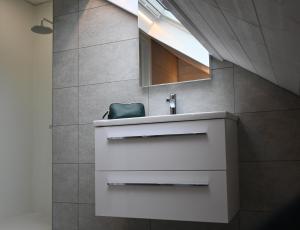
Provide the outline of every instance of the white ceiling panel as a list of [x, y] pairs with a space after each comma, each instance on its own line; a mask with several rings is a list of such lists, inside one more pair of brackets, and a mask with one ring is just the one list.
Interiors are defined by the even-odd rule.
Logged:
[[[194, 29], [199, 30], [198, 37], [203, 37], [201, 39], [207, 40], [211, 45], [223, 58], [249, 70], [270, 81], [299, 95], [300, 93], [300, 4], [300, 0], [216, 0], [212, 1], [204, 0], [165, 0], [167, 4], [175, 15], [179, 14], [193, 24]], [[188, 28], [190, 26], [184, 25]]]
[[216, 7], [217, 5], [216, 1], [214, 0], [203, 0], [203, 1]]
[[240, 18], [253, 24], [258, 25], [258, 23], [254, 7], [252, 3], [252, 0], [216, 0], [218, 5], [221, 9], [230, 13], [238, 18]]
[[271, 56], [280, 56], [285, 58], [287, 63], [293, 62], [298, 63], [300, 62], [300, 43], [299, 45], [300, 39], [300, 31], [297, 32], [295, 29], [294, 32], [285, 30], [281, 30], [271, 29], [264, 27], [262, 28], [263, 32], [266, 42], [268, 48]]
[[266, 50], [264, 39], [262, 35], [261, 31], [259, 27], [243, 20], [237, 18], [226, 12], [223, 12], [226, 18], [232, 29], [240, 42], [248, 57], [254, 69], [255, 70], [247, 69], [254, 72], [259, 75], [263, 76], [268, 80], [274, 83], [277, 83], [275, 75], [273, 71], [271, 63], [267, 49]]
[[293, 24], [295, 29], [299, 28], [300, 16], [300, 0], [275, 0], [277, 1], [271, 0], [254, 0], [255, 6], [261, 25], [270, 28], [287, 30], [285, 29], [293, 29]]
[[278, 79], [279, 85], [299, 94], [300, 88], [299, 81], [300, 83], [300, 43], [299, 45], [300, 37], [300, 1], [285, 0], [287, 1], [254, 0], [255, 6], [267, 47], [269, 51], [271, 60], [276, 77]]
[[[199, 13], [193, 8], [188, 7], [189, 4], [186, 4], [186, 0], [179, 0], [175, 5], [171, 6], [177, 8], [174, 12], [175, 16], [181, 21], [186, 28], [189, 28], [190, 32], [206, 47], [209, 52], [216, 53], [216, 57], [220, 59], [225, 58], [228, 60], [232, 60], [232, 57], [216, 35], [211, 29], [210, 27]], [[199, 27], [202, 27], [201, 31], [200, 32]], [[184, 15], [189, 15], [189, 18]], [[213, 48], [211, 44], [215, 45]], [[203, 34], [201, 33], [205, 33], [205, 37]]]
[[240, 19], [225, 11], [223, 12], [228, 22], [239, 40], [248, 41], [258, 43], [264, 45], [264, 39], [263, 37], [260, 29], [259, 26], [253, 24], [246, 21]]
[[249, 70], [253, 70], [253, 67], [249, 59], [239, 41], [236, 37], [231, 27], [228, 23], [224, 23], [225, 19], [224, 15], [220, 9], [212, 6], [201, 1], [192, 1], [193, 7], [198, 10], [198, 11], [205, 19], [209, 24], [213, 31], [218, 36], [233, 58], [233, 60], [229, 60], [235, 62], [240, 59], [241, 66]]

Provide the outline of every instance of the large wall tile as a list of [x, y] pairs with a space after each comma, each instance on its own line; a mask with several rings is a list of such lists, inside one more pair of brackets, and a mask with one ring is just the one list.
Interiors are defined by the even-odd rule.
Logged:
[[53, 230], [78, 230], [78, 206], [79, 205], [75, 204], [53, 203]]
[[72, 88], [54, 89], [53, 92], [53, 125], [61, 125], [76, 124], [78, 121], [78, 90], [77, 86]]
[[150, 220], [144, 219], [127, 219], [127, 226], [126, 230], [150, 230], [151, 228], [150, 224]]
[[241, 211], [240, 214], [240, 230], [256, 230], [260, 229], [264, 226], [265, 226], [269, 219], [271, 218], [272, 214], [271, 212], [257, 212], [245, 211]]
[[266, 208], [264, 204], [264, 198], [265, 200], [264, 193], [264, 185], [265, 173], [263, 169], [263, 165], [259, 164], [251, 163], [242, 163], [240, 166], [240, 176], [239, 174], [240, 182], [240, 201], [241, 209], [248, 210], [252, 210], [257, 211], [266, 210]]
[[79, 81], [80, 85], [85, 85], [89, 84], [109, 82], [116, 81], [132, 79], [138, 79], [139, 77], [138, 49], [139, 46], [137, 38], [132, 40], [129, 40], [113, 43], [96, 46], [80, 49], [79, 54]]
[[95, 214], [95, 209], [94, 205], [80, 204], [79, 207], [79, 229], [82, 230], [96, 230], [100, 229], [111, 230], [150, 230], [150, 225], [148, 220], [138, 219], [113, 218], [109, 217], [96, 217]]
[[95, 203], [95, 165], [93, 164], [79, 164], [79, 203]]
[[103, 6], [109, 4], [106, 0], [79, 0], [79, 9], [81, 10], [93, 8]]
[[[102, 217], [97, 218], [95, 215], [94, 205], [82, 204], [80, 204], [79, 207], [79, 230], [95, 230], [102, 229], [99, 227], [103, 225]], [[110, 229], [109, 227], [108, 229]]]
[[131, 14], [115, 6], [111, 5], [107, 5], [102, 7], [92, 9], [80, 12], [79, 19], [79, 46], [83, 47], [100, 44], [135, 38], [139, 37], [138, 36], [137, 18]]
[[53, 12], [54, 16], [59, 16], [76, 12], [77, 10], [78, 12], [78, 0], [54, 0], [53, 3]]
[[78, 47], [78, 13], [73, 13], [75, 14], [71, 14], [54, 18], [53, 46], [53, 50], [54, 52], [66, 50], [73, 49]]
[[77, 86], [78, 84], [78, 50], [68, 50], [70, 51], [66, 51], [55, 53], [53, 55], [53, 88], [59, 88], [64, 87]]
[[107, 111], [111, 103], [130, 103], [139, 102], [144, 104], [146, 110], [148, 102], [147, 97], [148, 89], [140, 88], [138, 80], [129, 80], [127, 81], [115, 82], [95, 85], [83, 86], [79, 87], [79, 121], [81, 124], [86, 123], [90, 123], [96, 119], [102, 119], [102, 115]]
[[177, 93], [177, 112], [180, 113], [201, 112], [218, 111], [223, 111], [221, 110], [232, 112], [234, 111], [234, 101], [233, 78], [233, 68], [226, 68], [224, 69], [212, 70], [213, 78], [212, 80], [199, 81], [188, 83], [174, 84], [162, 86], [149, 87], [149, 111], [150, 115], [169, 114], [169, 106], [166, 100], [170, 93]]
[[267, 111], [282, 109], [300, 108], [300, 97], [293, 94], [283, 89], [278, 87], [270, 82], [269, 82], [250, 72], [239, 67], [235, 66], [234, 70], [236, 97], [236, 112], [244, 112]]
[[96, 217], [95, 214], [95, 209], [94, 205], [80, 204], [79, 207], [79, 230], [99, 230], [97, 229], [118, 230], [125, 229], [126, 222], [124, 219], [118, 218], [100, 217]]
[[95, 163], [95, 149], [94, 136], [95, 134], [93, 125], [89, 124], [90, 125], [79, 125], [79, 163]]
[[76, 164], [54, 164], [53, 167], [53, 201], [56, 202], [72, 202], [74, 203], [78, 202], [78, 165]]
[[299, 152], [300, 146], [300, 110], [294, 110], [290, 111], [282, 111], [270, 112], [250, 113], [240, 114], [239, 131], [239, 137], [240, 159], [242, 161], [267, 161], [290, 160], [300, 160], [300, 156]]
[[241, 210], [265, 211], [272, 211], [282, 207], [295, 199], [300, 193], [300, 161], [295, 162], [275, 162], [253, 163], [241, 163], [240, 174]]
[[74, 125], [72, 126], [59, 126], [53, 127], [53, 162], [56, 163], [77, 163], [78, 161], [78, 126]]

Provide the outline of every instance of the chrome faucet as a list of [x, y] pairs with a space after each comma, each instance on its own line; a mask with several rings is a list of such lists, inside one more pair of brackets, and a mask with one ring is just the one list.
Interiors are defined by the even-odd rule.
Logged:
[[166, 99], [166, 102], [168, 102], [170, 107], [170, 114], [176, 114], [176, 94], [170, 94], [169, 98]]

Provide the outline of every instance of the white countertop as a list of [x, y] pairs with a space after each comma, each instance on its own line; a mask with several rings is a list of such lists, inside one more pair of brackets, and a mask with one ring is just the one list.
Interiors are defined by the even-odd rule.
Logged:
[[151, 116], [132, 118], [117, 119], [107, 120], [96, 120], [93, 122], [95, 127], [115, 126], [126, 125], [138, 124], [157, 123], [173, 122], [184, 121], [202, 120], [219, 119], [229, 119], [237, 121], [238, 117], [228, 112], [222, 111], [216, 111], [218, 112], [214, 112], [192, 113], [181, 114], [171, 115], [167, 115]]

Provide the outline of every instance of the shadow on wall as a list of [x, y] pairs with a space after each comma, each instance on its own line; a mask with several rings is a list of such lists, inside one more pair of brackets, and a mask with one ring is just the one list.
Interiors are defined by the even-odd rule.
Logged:
[[281, 230], [285, 229], [290, 230], [295, 229], [300, 229], [300, 220], [299, 216], [300, 212], [300, 197], [297, 197], [299, 198], [293, 200], [287, 205], [278, 211], [264, 224], [258, 229], [261, 230]]

